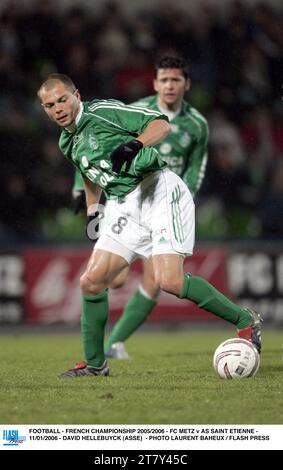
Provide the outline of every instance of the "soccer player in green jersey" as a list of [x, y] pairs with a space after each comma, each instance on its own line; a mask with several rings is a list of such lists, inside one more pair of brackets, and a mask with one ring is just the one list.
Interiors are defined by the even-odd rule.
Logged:
[[[82, 295], [82, 316], [81, 325], [85, 359], [59, 376], [65, 378], [86, 376], [109, 375], [109, 369], [104, 352], [104, 335], [108, 312], [108, 288], [116, 277], [138, 257], [152, 258], [155, 283], [159, 288], [180, 298], [188, 299], [210, 312], [232, 323], [237, 327], [239, 336], [249, 340], [260, 350], [261, 342], [261, 318], [254, 312], [236, 305], [202, 278], [183, 272], [183, 261], [185, 256], [192, 254], [194, 243], [194, 203], [190, 191], [180, 177], [168, 169], [154, 146], [171, 131], [166, 116], [156, 111], [134, 106], [127, 106], [115, 100], [97, 100], [82, 103], [79, 92], [70, 78], [61, 74], [52, 74], [39, 86], [38, 95], [46, 115], [63, 129], [58, 143], [61, 150], [83, 177], [87, 208], [87, 222], [90, 226], [99, 216], [98, 202], [102, 189], [108, 199], [101, 233], [88, 262], [87, 267], [80, 280]], [[160, 231], [164, 234], [164, 240], [160, 243]]]
[[[190, 87], [190, 82], [187, 63], [181, 57], [169, 56], [164, 56], [156, 63], [155, 77], [153, 85], [156, 94], [143, 99], [133, 104], [161, 112], [167, 116], [170, 122], [171, 132], [156, 147], [163, 160], [167, 162], [168, 168], [180, 176], [188, 187], [193, 197], [195, 196], [200, 187], [204, 177], [207, 159], [208, 125], [206, 119], [183, 98]], [[124, 360], [129, 357], [123, 342], [145, 321], [154, 308], [160, 291], [154, 280], [152, 257], [143, 261], [143, 276], [142, 281], [138, 289], [126, 305], [122, 315], [106, 343], [106, 356]], [[126, 268], [110, 286], [115, 288], [120, 287], [125, 281], [127, 274]], [[77, 185], [81, 184], [76, 179]]]

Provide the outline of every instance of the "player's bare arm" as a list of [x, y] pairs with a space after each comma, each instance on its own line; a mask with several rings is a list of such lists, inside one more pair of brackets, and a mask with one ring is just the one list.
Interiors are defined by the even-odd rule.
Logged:
[[99, 202], [101, 194], [102, 191], [100, 187], [96, 185], [86, 178], [84, 176], [83, 181], [86, 198], [86, 202], [88, 215], [90, 213], [91, 213], [95, 212], [94, 208]]
[[87, 215], [86, 234], [88, 238], [92, 241], [97, 241], [99, 234], [99, 224], [100, 218], [104, 216], [99, 210], [99, 202], [102, 191], [100, 187], [96, 185], [89, 180], [83, 176], [83, 181], [86, 199], [87, 211]]
[[137, 140], [139, 140], [143, 145], [143, 147], [152, 146], [157, 144], [166, 137], [169, 133], [171, 129], [169, 124], [166, 120], [162, 119], [156, 119], [158, 120], [151, 121], [146, 128], [143, 133], [138, 136]]
[[111, 155], [112, 166], [113, 172], [119, 173], [125, 163], [125, 170], [129, 171], [132, 161], [143, 147], [147, 147], [155, 145], [167, 136], [170, 131], [170, 126], [165, 119], [159, 119], [150, 122], [146, 127], [142, 133], [136, 138], [125, 144], [122, 144], [113, 151]]

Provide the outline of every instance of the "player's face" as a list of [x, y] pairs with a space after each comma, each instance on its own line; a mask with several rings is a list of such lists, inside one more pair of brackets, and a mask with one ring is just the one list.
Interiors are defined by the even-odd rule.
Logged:
[[166, 108], [177, 109], [180, 105], [184, 96], [185, 92], [190, 88], [190, 81], [184, 77], [182, 70], [177, 68], [171, 69], [164, 69], [160, 68], [162, 69], [158, 69], [156, 78], [154, 81], [154, 88], [158, 95], [158, 101], [160, 105]]
[[40, 93], [40, 97], [45, 111], [49, 118], [55, 122], [61, 127], [67, 127], [73, 123], [79, 111], [80, 107], [80, 95], [78, 91], [73, 92], [67, 88], [66, 89], [65, 85], [61, 82], [57, 80], [52, 88], [43, 88]]

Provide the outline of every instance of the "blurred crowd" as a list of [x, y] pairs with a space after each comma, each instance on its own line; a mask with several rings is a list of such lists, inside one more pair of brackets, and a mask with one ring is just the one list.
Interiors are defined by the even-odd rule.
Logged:
[[177, 2], [160, 2], [149, 10], [136, 9], [129, 16], [117, 1], [105, 3], [100, 12], [76, 5], [59, 12], [56, 1], [44, 0], [36, 3], [32, 10], [21, 8], [21, 2], [12, 1], [0, 13], [0, 146], [1, 156], [0, 241], [37, 242], [55, 240], [82, 239], [83, 216], [74, 218], [70, 206], [73, 170], [60, 154], [57, 144], [59, 130], [49, 122], [40, 108], [36, 95], [40, 82], [49, 73], [58, 71], [70, 75], [80, 91], [84, 100], [96, 98], [116, 98], [128, 103], [152, 93], [153, 67], [157, 56], [168, 51], [178, 51], [188, 60], [192, 85], [187, 99], [207, 117], [210, 127], [209, 160], [206, 179], [197, 201], [197, 236], [202, 239], [283, 238], [283, 108], [282, 96], [283, 6], [275, 9], [264, 2], [249, 6], [243, 1], [232, 1], [224, 14], [202, 3], [196, 16], [190, 14], [189, 1], [187, 10], [179, 8]]

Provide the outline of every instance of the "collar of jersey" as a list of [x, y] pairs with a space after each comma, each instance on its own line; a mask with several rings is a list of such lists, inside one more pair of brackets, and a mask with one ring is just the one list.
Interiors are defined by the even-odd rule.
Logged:
[[[181, 107], [177, 116], [179, 116], [186, 112], [189, 106], [189, 103], [184, 99], [183, 98], [181, 105]], [[155, 95], [155, 105], [158, 111], [163, 113], [164, 111], [160, 109], [160, 108], [157, 102], [158, 96], [159, 95]]]

